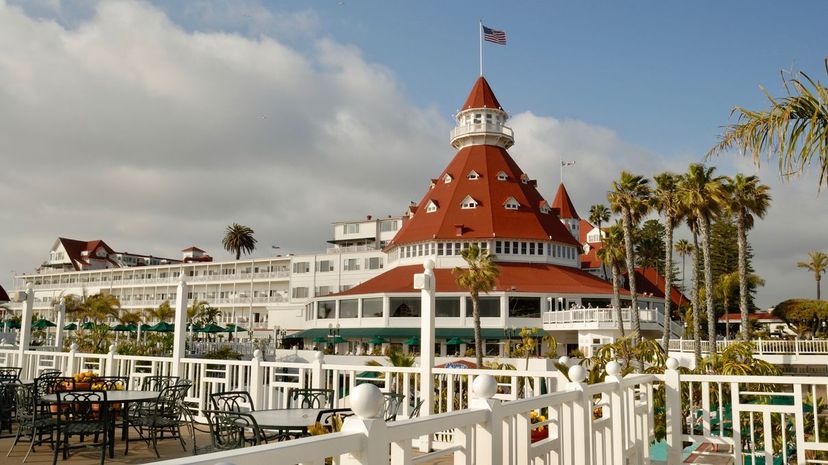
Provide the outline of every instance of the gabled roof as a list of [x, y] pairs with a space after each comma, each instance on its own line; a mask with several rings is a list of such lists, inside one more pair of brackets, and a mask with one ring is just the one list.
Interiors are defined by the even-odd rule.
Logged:
[[572, 201], [563, 183], [561, 183], [551, 206], [559, 210], [561, 219], [580, 219], [576, 211]]
[[[83, 241], [59, 237], [58, 240], [63, 246], [70, 261], [75, 270], [79, 272], [81, 264], [90, 265], [89, 258], [96, 258], [111, 261], [107, 258], [94, 257], [94, 253], [99, 247], [103, 247], [107, 254], [115, 254], [114, 250], [101, 240]], [[83, 252], [89, 252], [85, 258]]]
[[180, 250], [183, 252], [193, 251], [200, 252], [205, 252], [205, 251], [195, 246], [193, 246]]
[[1, 284], [0, 287], [0, 303], [2, 302], [6, 302], [10, 301], [10, 299], [7, 293], [3, 288]]
[[502, 109], [502, 108], [485, 78], [481, 75], [475, 83], [471, 91], [461, 109], [461, 111], [473, 108], [489, 108]]
[[595, 269], [599, 268], [603, 265], [601, 261], [597, 255], [597, 251], [602, 248], [602, 243], [587, 243], [590, 247], [589, 252], [581, 254], [580, 261], [581, 259], [581, 269]]
[[[479, 180], [469, 180], [464, 176], [459, 176], [450, 184], [438, 183], [423, 196], [414, 215], [401, 228], [389, 246], [435, 239], [458, 239], [456, 224], [464, 224], [462, 239], [499, 237], [534, 240], [551, 240], [576, 246], [581, 246], [555, 214], [544, 214], [540, 212], [540, 202], [544, 199], [532, 183], [525, 184], [519, 181], [523, 172], [504, 148], [490, 145], [472, 145], [461, 148], [439, 177], [449, 173], [467, 173], [473, 169], [482, 176]], [[480, 202], [480, 207], [473, 209], [461, 209], [461, 202], [467, 195]], [[514, 197], [524, 208], [512, 211], [502, 207], [508, 197]], [[437, 212], [425, 214], [425, 207], [430, 199], [442, 206]], [[507, 181], [497, 181], [496, 174], [501, 171], [508, 175]]]
[[[665, 282], [665, 278], [658, 273], [654, 268], [635, 268], [636, 278], [636, 286], [638, 294], [649, 293], [657, 297], [664, 298]], [[685, 305], [689, 304], [689, 299], [680, 292], [675, 286], [671, 286], [671, 303], [676, 306]]]
[[[612, 294], [612, 284], [581, 270], [569, 267], [547, 264], [513, 263], [498, 263], [500, 273], [493, 291], [507, 291], [536, 293]], [[336, 295], [340, 296], [385, 293], [410, 293], [417, 292], [413, 287], [413, 275], [423, 271], [422, 265], [408, 265], [393, 268], [373, 278]], [[457, 285], [451, 269], [435, 268], [436, 292], [465, 292]], [[623, 294], [628, 294], [627, 290], [622, 290]]]

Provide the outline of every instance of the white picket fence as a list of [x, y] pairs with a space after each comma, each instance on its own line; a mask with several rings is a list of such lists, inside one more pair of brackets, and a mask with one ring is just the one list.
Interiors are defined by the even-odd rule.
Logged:
[[[828, 355], [828, 339], [796, 339], [792, 340], [760, 339], [751, 340], [753, 346], [755, 355], [804, 355], [808, 354], [821, 355]], [[669, 341], [669, 350], [672, 352], [693, 353], [695, 346], [695, 340], [674, 339]], [[716, 342], [717, 351], [721, 351], [730, 345], [741, 342], [737, 340], [721, 340]], [[710, 345], [708, 341], [701, 341], [701, 352], [705, 354], [710, 352]]]

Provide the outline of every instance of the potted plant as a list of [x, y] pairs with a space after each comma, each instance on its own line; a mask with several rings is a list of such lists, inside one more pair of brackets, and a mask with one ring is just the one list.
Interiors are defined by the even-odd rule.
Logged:
[[78, 373], [73, 376], [75, 382], [75, 386], [74, 386], [76, 390], [87, 390], [91, 389], [91, 383], [94, 378], [98, 376], [95, 372], [91, 371], [84, 372]]
[[546, 424], [547, 418], [538, 411], [531, 411], [530, 414], [530, 419], [532, 424], [540, 424], [540, 425], [531, 429], [531, 441], [532, 443], [540, 441], [544, 439], [548, 438], [548, 434], [549, 430]]

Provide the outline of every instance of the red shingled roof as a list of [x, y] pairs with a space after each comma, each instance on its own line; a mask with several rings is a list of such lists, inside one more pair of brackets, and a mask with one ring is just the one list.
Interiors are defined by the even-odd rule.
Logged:
[[1, 285], [0, 286], [0, 302], [6, 302], [10, 301], [10, 299], [8, 295]]
[[[612, 285], [586, 272], [573, 268], [547, 264], [499, 263], [500, 273], [494, 291], [509, 291], [535, 293], [612, 294]], [[416, 292], [413, 286], [413, 274], [424, 272], [421, 265], [408, 265], [391, 269], [367, 281], [337, 295], [352, 295], [386, 293], [407, 293]], [[434, 269], [436, 280], [436, 291], [441, 292], [465, 292], [456, 283], [451, 269]], [[629, 294], [625, 289], [622, 293]]]
[[[103, 247], [107, 251], [107, 255], [115, 253], [103, 240], [83, 241], [58, 237], [58, 239], [61, 243], [66, 251], [67, 255], [76, 271], [80, 270], [79, 263], [89, 265], [87, 258], [95, 258], [105, 260], [109, 259], [97, 257], [93, 254], [99, 247]], [[89, 252], [85, 258], [83, 252]]]
[[[600, 268], [602, 264], [601, 260], [597, 256], [597, 251], [602, 248], [602, 243], [589, 243], [590, 249], [588, 253], [582, 254], [580, 255], [582, 269], [591, 269]], [[607, 272], [609, 276], [609, 268]]]
[[466, 110], [472, 108], [489, 108], [502, 109], [502, 108], [485, 78], [481, 76], [475, 83], [461, 110]]
[[[650, 293], [657, 297], [664, 298], [665, 278], [659, 274], [652, 268], [640, 269], [642, 268], [635, 268], [637, 293], [641, 294], [646, 293]], [[688, 298], [681, 293], [676, 287], [671, 287], [671, 302], [677, 306], [689, 304]]]
[[560, 218], [565, 219], [580, 219], [576, 211], [572, 201], [563, 183], [560, 183], [552, 205], [552, 207], [559, 210]]
[[[577, 246], [580, 245], [553, 212], [541, 213], [540, 208], [542, 197], [534, 185], [520, 181], [523, 172], [504, 148], [488, 145], [473, 145], [462, 148], [439, 177], [433, 188], [428, 190], [415, 209], [415, 214], [403, 226], [388, 246], [438, 239], [479, 239], [496, 237], [521, 239], [552, 240]], [[467, 195], [479, 202], [478, 208], [462, 209], [461, 203]], [[518, 210], [505, 209], [504, 204], [511, 196], [521, 205]], [[440, 207], [432, 213], [426, 212], [426, 205], [432, 200]], [[472, 169], [479, 175], [478, 179], [470, 180], [467, 176]], [[502, 170], [509, 178], [504, 181], [497, 180], [497, 175]], [[445, 183], [444, 178], [447, 173], [452, 177], [451, 183]], [[458, 225], [462, 225], [462, 236], [457, 235]]]

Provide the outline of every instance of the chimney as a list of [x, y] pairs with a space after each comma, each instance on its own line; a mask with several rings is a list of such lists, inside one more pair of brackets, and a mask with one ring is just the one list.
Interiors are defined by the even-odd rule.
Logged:
[[367, 219], [369, 222], [372, 218], [372, 215], [367, 215]]

